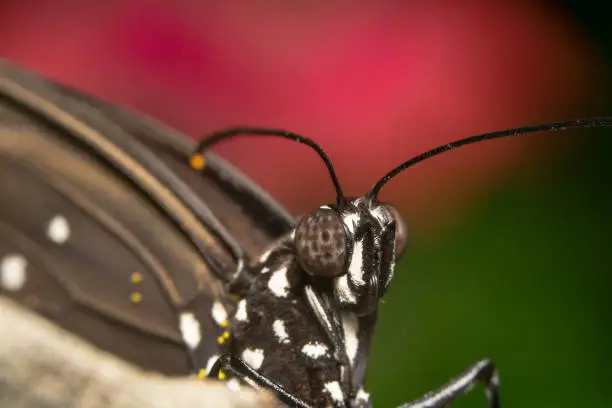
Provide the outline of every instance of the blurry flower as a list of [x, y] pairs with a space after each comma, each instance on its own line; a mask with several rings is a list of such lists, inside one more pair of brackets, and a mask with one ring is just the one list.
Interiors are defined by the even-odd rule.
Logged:
[[[384, 172], [409, 157], [437, 145], [471, 134], [568, 117], [590, 94], [597, 72], [595, 57], [568, 17], [547, 6], [506, 1], [475, 1], [466, 6], [453, 1], [417, 2], [389, 1], [288, 2], [271, 0], [255, 2], [138, 1], [75, 2], [8, 1], [0, 18], [0, 53], [23, 65], [103, 97], [138, 108], [182, 130], [194, 138], [221, 127], [243, 124], [283, 127], [309, 136], [320, 142], [333, 159], [347, 194], [362, 195]], [[456, 208], [514, 166], [530, 143], [514, 141], [475, 147], [417, 166], [385, 188], [382, 198], [404, 207], [411, 222], [430, 221]], [[307, 149], [282, 141], [266, 139], [238, 140], [219, 147], [218, 152], [241, 167], [297, 214], [334, 198], [321, 163]]]

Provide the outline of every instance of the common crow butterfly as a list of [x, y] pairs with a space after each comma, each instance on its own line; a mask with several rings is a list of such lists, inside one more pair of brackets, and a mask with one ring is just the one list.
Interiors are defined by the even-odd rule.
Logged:
[[[396, 209], [376, 199], [381, 188], [399, 172], [429, 157], [475, 142], [536, 132], [612, 125], [612, 118], [581, 120], [528, 127], [474, 136], [433, 149], [399, 165], [381, 178], [367, 194], [359, 198], [346, 198], [328, 157], [314, 141], [293, 133], [275, 129], [235, 128], [215, 133], [196, 146], [161, 124], [5, 63], [0, 66], [0, 292], [96, 345], [143, 368], [171, 375], [194, 375], [227, 380], [230, 387], [271, 388], [289, 407], [368, 407], [372, 405], [363, 386], [370, 345], [375, 328], [379, 301], [389, 288], [396, 261], [404, 250], [408, 231]], [[206, 150], [218, 142], [243, 134], [281, 137], [305, 144], [317, 153], [327, 167], [338, 199], [296, 220], [242, 174]], [[478, 361], [448, 384], [403, 407], [443, 407], [480, 382], [484, 384], [490, 408], [499, 407], [498, 376], [491, 360]]]

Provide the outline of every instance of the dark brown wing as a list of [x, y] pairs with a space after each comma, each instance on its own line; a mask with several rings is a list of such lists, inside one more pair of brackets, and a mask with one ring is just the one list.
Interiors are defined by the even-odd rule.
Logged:
[[[190, 372], [216, 351], [217, 328], [210, 317], [210, 307], [216, 298], [228, 303], [223, 284], [216, 276], [231, 273], [237, 265], [228, 242], [253, 258], [291, 227], [292, 219], [248, 180], [220, 160], [210, 157], [210, 166], [199, 175], [188, 168], [189, 143], [169, 129], [116, 107], [52, 83], [8, 64], [0, 66], [0, 293], [17, 300], [104, 349], [143, 367], [169, 374], [182, 374]], [[203, 336], [202, 344], [196, 356], [187, 352], [178, 325], [178, 312], [195, 305]]]

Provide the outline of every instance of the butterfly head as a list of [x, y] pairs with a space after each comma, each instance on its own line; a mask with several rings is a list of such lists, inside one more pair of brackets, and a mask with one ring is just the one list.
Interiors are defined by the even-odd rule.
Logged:
[[333, 288], [335, 299], [342, 308], [360, 315], [370, 314], [377, 306], [379, 299], [384, 295], [392, 279], [396, 260], [401, 256], [405, 248], [407, 239], [407, 228], [398, 211], [388, 204], [372, 202], [364, 198], [360, 198], [347, 201], [343, 206], [334, 205], [324, 206], [302, 217], [295, 228], [294, 245], [298, 262], [308, 274], [323, 279], [333, 279]]

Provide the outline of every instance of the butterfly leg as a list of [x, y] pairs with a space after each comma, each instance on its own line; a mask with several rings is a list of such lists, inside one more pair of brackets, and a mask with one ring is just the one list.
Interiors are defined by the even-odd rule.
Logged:
[[310, 408], [310, 406], [288, 391], [273, 381], [254, 370], [238, 357], [228, 354], [226, 354], [219, 357], [212, 367], [208, 375], [209, 377], [218, 378], [220, 370], [222, 370], [241, 380], [256, 389], [262, 388], [267, 389], [272, 392], [285, 404], [292, 408]]
[[439, 389], [431, 392], [418, 400], [403, 405], [399, 408], [438, 408], [445, 407], [452, 402], [458, 397], [470, 391], [476, 383], [481, 383], [486, 387], [485, 391], [489, 402], [489, 408], [499, 408], [499, 379], [498, 374], [492, 361], [488, 360], [482, 360], [472, 365], [460, 375]]

